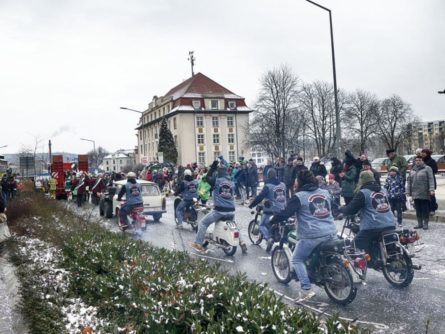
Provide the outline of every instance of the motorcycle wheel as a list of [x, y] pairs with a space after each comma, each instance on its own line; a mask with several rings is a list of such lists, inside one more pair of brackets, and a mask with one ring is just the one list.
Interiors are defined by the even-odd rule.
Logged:
[[261, 242], [263, 238], [263, 236], [259, 229], [259, 225], [255, 219], [254, 219], [249, 223], [248, 228], [248, 235], [251, 242], [255, 245], [259, 245]]
[[414, 270], [412, 267], [412, 262], [410, 257], [404, 252], [401, 254], [399, 253], [391, 256], [388, 260], [386, 266], [383, 266], [382, 270], [385, 278], [390, 284], [396, 288], [404, 288], [411, 284], [414, 276]]
[[334, 259], [329, 263], [328, 263], [324, 269], [324, 288], [329, 298], [336, 303], [342, 305], [346, 305], [352, 302], [355, 298], [357, 293], [357, 289], [354, 285], [353, 278], [349, 270], [345, 267], [340, 259]]
[[271, 258], [271, 263], [273, 272], [276, 278], [280, 283], [285, 284], [289, 283], [292, 278], [290, 268], [291, 268], [290, 263], [285, 251], [282, 247], [277, 247], [272, 251]]
[[233, 256], [235, 253], [237, 249], [237, 246], [232, 246], [228, 244], [225, 240], [221, 240], [221, 244], [225, 247], [222, 248], [224, 252], [227, 256]]

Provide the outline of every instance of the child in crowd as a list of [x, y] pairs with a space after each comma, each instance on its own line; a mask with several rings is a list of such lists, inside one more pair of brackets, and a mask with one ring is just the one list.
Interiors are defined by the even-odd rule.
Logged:
[[329, 174], [328, 177], [328, 184], [326, 185], [327, 189], [330, 193], [333, 198], [332, 205], [332, 213], [335, 219], [339, 214], [338, 209], [340, 206], [340, 202], [341, 188], [339, 184], [336, 180], [334, 174]]
[[[402, 179], [396, 166], [391, 166], [389, 169], [388, 176], [385, 182], [384, 188], [388, 191], [388, 197], [393, 214], [397, 216], [397, 220], [399, 226], [403, 225], [402, 224], [402, 203], [404, 196], [404, 185]], [[397, 210], [397, 215], [395, 213]]]

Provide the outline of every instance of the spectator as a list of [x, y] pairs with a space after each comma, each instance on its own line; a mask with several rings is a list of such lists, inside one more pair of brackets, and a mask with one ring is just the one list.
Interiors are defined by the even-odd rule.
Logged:
[[[399, 175], [397, 166], [391, 166], [388, 173], [388, 176], [385, 182], [384, 188], [387, 190], [389, 202], [393, 213], [397, 218], [398, 225], [401, 226], [402, 224], [402, 202], [404, 199], [404, 187], [401, 176]], [[394, 213], [397, 212], [397, 214]]]
[[[432, 151], [427, 148], [423, 148], [421, 152], [421, 155], [425, 164], [431, 168], [433, 173], [434, 187], [435, 191], [437, 188], [437, 183], [436, 179], [435, 174], [438, 173], [438, 169], [437, 164], [435, 160], [431, 158]], [[438, 207], [435, 195], [431, 195], [430, 208], [430, 215], [434, 215]]]
[[269, 159], [267, 159], [266, 162], [266, 164], [263, 169], [263, 181], [265, 184], [267, 180], [268, 170], [271, 168], [273, 168], [272, 161]]
[[310, 170], [315, 177], [318, 176], [326, 177], [327, 173], [326, 166], [325, 168], [324, 163], [321, 162], [318, 156], [315, 156], [311, 165]]
[[340, 173], [342, 172], [343, 167], [342, 163], [338, 158], [334, 157], [331, 160], [332, 165], [330, 172], [332, 174], [335, 176], [335, 181], [338, 182], [339, 185], [341, 181]]
[[292, 192], [294, 182], [295, 180], [295, 168], [293, 164], [293, 158], [289, 156], [287, 164], [284, 168], [284, 183], [286, 187], [286, 198], [289, 199], [293, 194], [293, 190]]
[[247, 204], [247, 195], [246, 191], [247, 185], [247, 168], [245, 164], [241, 164], [235, 176], [235, 180], [238, 186], [239, 192], [240, 192], [241, 202], [242, 205]]
[[252, 159], [250, 159], [248, 164], [247, 165], [247, 177], [248, 175], [247, 182], [247, 198], [251, 198], [250, 197], [254, 198], [257, 196], [258, 178], [257, 166], [256, 165]]
[[343, 170], [339, 175], [341, 178], [341, 187], [342, 191], [341, 195], [343, 196], [346, 206], [351, 201], [354, 196], [354, 192], [356, 185], [356, 179], [357, 173], [356, 164], [356, 160], [349, 150], [345, 152], [345, 156]]
[[304, 165], [304, 161], [302, 157], [297, 157], [297, 158], [293, 160], [294, 169], [294, 173], [292, 179], [291, 195], [292, 197], [295, 193], [295, 180], [297, 179], [298, 175], [301, 171], [308, 170], [306, 166]]
[[332, 204], [332, 214], [336, 220], [339, 214], [340, 201], [341, 189], [339, 184], [336, 180], [334, 174], [328, 174], [328, 181], [326, 189], [328, 190], [331, 195], [333, 199]]
[[435, 195], [434, 186], [434, 182], [432, 169], [424, 163], [422, 156], [420, 155], [415, 157], [415, 163], [408, 177], [406, 191], [408, 196], [410, 196], [414, 199], [414, 203], [418, 225], [414, 227], [418, 229], [422, 228], [426, 231], [428, 229], [430, 206], [430, 197]]

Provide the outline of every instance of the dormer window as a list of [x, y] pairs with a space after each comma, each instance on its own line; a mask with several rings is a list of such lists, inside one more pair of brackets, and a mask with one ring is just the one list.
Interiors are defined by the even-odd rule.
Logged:
[[214, 110], [218, 110], [219, 108], [219, 101], [217, 100], [211, 100], [211, 109]]
[[234, 101], [229, 101], [228, 104], [229, 109], [231, 110], [235, 110], [236, 108], [236, 102]]
[[201, 107], [201, 101], [199, 100], [194, 100], [192, 101], [193, 107], [195, 110], [199, 110]]

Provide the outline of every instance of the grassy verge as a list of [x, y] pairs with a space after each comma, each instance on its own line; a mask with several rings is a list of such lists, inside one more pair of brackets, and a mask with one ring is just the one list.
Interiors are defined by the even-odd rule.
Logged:
[[13, 251], [12, 259], [18, 267], [23, 291], [22, 311], [28, 320], [32, 333], [76, 333], [90, 328], [96, 333], [298, 333], [354, 333], [358, 330], [334, 317], [322, 322], [312, 314], [301, 309], [288, 307], [263, 285], [249, 282], [241, 275], [231, 276], [202, 260], [193, 260], [185, 253], [155, 248], [146, 243], [134, 240], [122, 234], [116, 234], [106, 230], [98, 224], [82, 220], [63, 207], [60, 203], [30, 193], [23, 195], [10, 205], [9, 212], [11, 229], [18, 234], [12, 241]]

